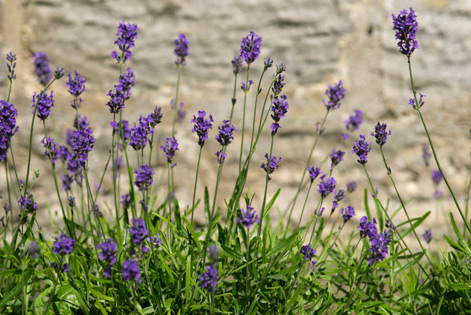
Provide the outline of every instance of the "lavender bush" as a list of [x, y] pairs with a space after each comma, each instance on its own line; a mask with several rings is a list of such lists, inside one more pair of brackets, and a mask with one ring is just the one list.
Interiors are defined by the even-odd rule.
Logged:
[[[430, 212], [418, 217], [410, 216], [407, 208], [411, 200], [403, 200], [383, 148], [392, 132], [384, 122], [369, 127], [372, 133], [355, 135], [363, 121], [363, 111], [357, 108], [344, 123], [348, 133], [340, 135], [340, 142], [356, 136], [350, 153], [334, 147], [318, 162], [311, 157], [327, 125], [329, 112], [341, 109], [341, 102], [349, 97], [341, 80], [326, 87], [323, 119], [316, 125], [315, 136], [295, 194], [278, 222], [273, 222], [269, 212], [276, 207], [280, 189], [269, 197], [268, 186], [284, 166], [275, 144], [284, 120], [289, 119], [289, 102], [283, 91], [288, 66], [267, 59], [257, 81], [249, 69], [260, 57], [262, 37], [253, 32], [242, 38], [238, 55], [231, 60], [234, 77], [231, 113], [213, 133], [213, 116], [201, 110], [194, 114], [190, 125], [179, 126], [179, 89], [184, 67], [191, 59], [189, 39], [181, 33], [175, 41], [177, 81], [170, 114], [159, 108], [133, 122], [126, 120], [126, 103], [132, 96], [135, 77], [130, 65], [138, 41], [139, 29], [136, 24], [121, 22], [117, 29], [116, 49], [110, 55], [116, 62], [117, 83], [108, 93], [109, 100], [103, 110], [109, 109], [111, 142], [106, 165], [98, 185], [92, 189], [89, 178], [89, 157], [97, 141], [87, 118], [79, 113], [83, 103], [81, 96], [86, 92], [86, 79], [76, 70], [68, 72], [66, 86], [71, 96], [73, 130], [48, 132], [55, 105], [53, 89], [66, 72], [60, 67], [53, 74], [46, 52], [34, 53], [34, 71], [43, 90], [32, 93], [33, 100], [26, 174], [20, 174], [15, 161], [15, 136], [21, 127], [17, 125], [18, 112], [10, 102], [12, 87], [16, 79], [16, 55], [9, 53], [6, 58], [9, 84], [7, 97], [0, 101], [0, 158], [5, 168], [6, 191], [2, 192], [5, 214], [1, 217], [0, 274], [0, 310], [2, 314], [276, 314], [456, 314], [468, 312], [471, 306], [471, 252], [468, 201], [460, 205], [437, 158], [436, 150], [421, 111], [427, 109], [423, 94], [417, 93], [413, 82], [412, 55], [419, 48], [417, 16], [412, 8], [391, 16], [400, 53], [404, 54], [409, 68], [412, 96], [408, 104], [419, 115], [429, 141], [422, 151], [426, 165], [437, 164], [431, 175], [437, 201], [446, 193], [451, 195], [462, 220], [449, 215], [450, 233], [443, 238], [450, 246], [437, 255], [437, 236], [426, 224]], [[54, 182], [54, 190], [63, 219], [59, 234], [50, 239], [45, 236], [37, 220], [38, 208], [33, 185], [39, 172], [31, 172], [32, 149], [42, 145]], [[194, 133], [199, 149], [191, 204], [185, 207], [178, 201], [174, 173], [177, 154], [186, 154], [180, 146], [176, 128], [186, 128]], [[356, 210], [349, 202], [350, 194], [361, 194], [358, 184], [351, 179], [346, 187], [339, 187], [337, 166], [348, 157], [358, 160], [357, 167], [365, 173], [369, 187], [364, 188], [364, 207]], [[381, 197], [368, 171], [370, 151], [380, 151], [385, 170], [401, 206], [390, 210], [389, 201]], [[201, 155], [208, 141], [218, 142], [221, 150], [211, 153], [218, 178], [213, 190], [197, 185]], [[222, 205], [216, 201], [226, 159], [238, 160], [238, 174], [232, 193]], [[264, 162], [254, 169], [265, 173], [265, 187], [261, 204], [255, 203], [248, 181], [249, 168], [255, 165], [254, 156], [265, 156]], [[164, 117], [171, 117], [172, 134], [163, 142], [153, 135]], [[255, 93], [252, 128], [246, 128], [248, 93]], [[270, 152], [258, 152], [257, 145], [262, 134], [270, 136]], [[207, 225], [201, 229], [193, 222], [196, 209], [203, 209]], [[226, 149], [239, 136], [242, 143], [238, 157], [228, 154]], [[40, 144], [33, 141], [33, 126], [42, 123], [43, 136]], [[112, 178], [112, 194], [100, 193], [105, 175]], [[97, 205], [104, 199], [111, 209], [112, 217], [105, 217]], [[304, 215], [309, 198], [318, 202], [310, 218]], [[243, 111], [233, 112], [238, 93], [243, 93]], [[233, 125], [233, 116], [241, 114], [242, 126]], [[292, 222], [293, 211], [299, 208], [301, 213], [297, 222]], [[301, 208], [296, 201], [305, 191], [305, 198]], [[409, 244], [411, 237], [416, 240], [419, 250]], [[238, 76], [245, 69], [244, 82], [238, 82]], [[166, 196], [163, 201], [156, 198], [162, 190]], [[442, 180], [447, 189], [445, 193], [438, 187]], [[161, 185], [157, 174], [162, 174], [166, 185]], [[407, 220], [398, 219], [398, 213], [404, 213]], [[468, 173], [467, 197], [471, 186]], [[330, 158], [330, 167], [322, 166]]]

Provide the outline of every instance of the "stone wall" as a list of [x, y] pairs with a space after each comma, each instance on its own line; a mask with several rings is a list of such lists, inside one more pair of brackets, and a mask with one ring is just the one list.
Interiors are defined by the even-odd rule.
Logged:
[[[411, 207], [416, 215], [435, 208], [432, 198], [431, 169], [426, 169], [421, 158], [421, 146], [427, 140], [418, 116], [407, 103], [411, 95], [407, 59], [397, 51], [390, 15], [410, 5], [410, 1], [376, 0], [317, 0], [269, 1], [231, 0], [219, 1], [147, 0], [125, 1], [87, 0], [2, 0], [0, 4], [0, 51], [3, 56], [11, 50], [19, 57], [12, 101], [20, 112], [20, 132], [15, 138], [14, 148], [19, 160], [24, 162], [28, 140], [32, 92], [41, 89], [33, 75], [32, 54], [39, 51], [48, 53], [52, 67], [61, 66], [68, 71], [78, 70], [87, 80], [87, 90], [81, 112], [89, 117], [97, 139], [97, 145], [90, 158], [93, 171], [102, 169], [106, 160], [111, 134], [109, 126], [112, 117], [105, 105], [107, 101], [106, 93], [113, 88], [120, 69], [111, 58], [118, 23], [124, 21], [138, 24], [140, 29], [130, 66], [136, 74], [136, 85], [126, 110], [126, 117], [131, 121], [150, 112], [155, 105], [163, 106], [165, 114], [170, 112], [170, 101], [174, 96], [177, 71], [174, 63], [173, 40], [182, 32], [190, 40], [190, 54], [182, 75], [180, 94], [187, 116], [177, 135], [180, 142], [176, 172], [179, 198], [184, 205], [190, 202], [198, 148], [189, 119], [199, 110], [204, 109], [214, 116], [216, 125], [229, 116], [233, 85], [231, 60], [239, 51], [241, 38], [253, 30], [263, 38], [261, 57], [251, 69], [251, 77], [257, 80], [266, 57], [287, 65], [285, 93], [289, 96], [290, 110], [275, 141], [274, 154], [283, 156], [284, 161], [270, 183], [269, 195], [283, 187], [277, 206], [283, 211], [295, 190], [315, 135], [315, 123], [323, 118], [325, 111], [322, 100], [326, 86], [341, 79], [349, 92], [341, 108], [329, 115], [326, 130], [314, 155], [313, 163], [319, 163], [334, 147], [340, 134], [345, 131], [343, 122], [354, 109], [363, 110], [365, 121], [358, 133], [369, 135], [377, 121], [387, 122], [393, 133], [384, 149], [404, 199], [416, 198]], [[418, 37], [420, 49], [413, 53], [412, 64], [417, 90], [427, 95], [423, 113], [443, 167], [462, 204], [466, 178], [470, 168], [471, 74], [471, 2], [466, 0], [413, 0], [420, 27]], [[358, 181], [360, 189], [350, 200], [362, 212], [362, 190], [368, 185], [362, 170], [350, 152], [354, 139], [336, 147], [346, 151], [345, 161], [333, 171], [341, 186], [353, 179]], [[72, 124], [73, 114], [64, 78], [53, 87], [57, 96], [54, 120], [47, 120], [48, 129], [52, 130], [52, 122], [60, 132]], [[391, 197], [391, 208], [399, 207], [377, 149], [373, 148], [368, 166], [373, 181], [380, 191]], [[258, 148], [248, 183], [256, 192], [256, 207], [260, 207], [265, 175], [259, 166], [269, 148], [270, 136], [266, 132]], [[204, 149], [199, 191], [206, 185], [213, 188], [217, 169], [214, 154], [218, 148], [211, 140]], [[230, 157], [224, 171], [221, 193], [221, 205], [232, 189], [235, 178], [238, 138], [229, 151]], [[38, 181], [37, 187], [49, 187], [48, 167], [39, 144], [42, 129], [38, 126], [34, 144], [34, 168], [41, 168], [43, 174]], [[167, 115], [157, 132], [162, 139], [169, 134], [171, 115]], [[235, 123], [240, 130], [242, 93], [238, 90]], [[6, 66], [0, 73], [1, 96], [6, 92]], [[446, 192], [442, 206], [445, 211], [455, 208]], [[49, 189], [44, 189], [37, 198], [45, 206]], [[104, 189], [105, 195], [111, 191], [109, 178]], [[316, 197], [310, 197], [309, 212], [314, 206]], [[2, 177], [0, 188], [4, 192], [5, 184]], [[63, 141], [63, 132], [56, 137]]]

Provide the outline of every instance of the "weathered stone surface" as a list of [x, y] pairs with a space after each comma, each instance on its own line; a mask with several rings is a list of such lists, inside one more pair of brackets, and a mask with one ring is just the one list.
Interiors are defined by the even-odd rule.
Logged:
[[[15, 154], [24, 162], [28, 140], [32, 92], [40, 89], [33, 75], [32, 52], [43, 51], [48, 53], [53, 67], [62, 66], [68, 71], [78, 70], [88, 81], [81, 112], [88, 116], [97, 138], [97, 145], [90, 158], [96, 181], [111, 142], [109, 123], [112, 119], [106, 107], [106, 94], [115, 84], [120, 69], [111, 58], [118, 22], [123, 21], [137, 23], [140, 29], [130, 66], [136, 74], [136, 85], [126, 110], [126, 117], [132, 122], [151, 111], [155, 105], [163, 106], [167, 115], [156, 133], [163, 139], [170, 133], [170, 100], [174, 98], [176, 78], [172, 41], [182, 32], [190, 41], [190, 54], [182, 74], [180, 100], [184, 102], [187, 116], [178, 133], [181, 150], [177, 156], [176, 180], [182, 205], [190, 203], [198, 147], [189, 121], [201, 108], [213, 114], [216, 126], [229, 116], [233, 85], [231, 59], [239, 52], [241, 39], [252, 30], [263, 37], [261, 57], [251, 68], [251, 76], [256, 82], [267, 57], [288, 64], [285, 90], [291, 106], [274, 145], [274, 154], [283, 156], [284, 161], [270, 183], [269, 194], [282, 185], [278, 206], [283, 211], [294, 193], [315, 135], [315, 122], [322, 120], [325, 112], [322, 99], [327, 85], [342, 79], [349, 92], [340, 110], [330, 113], [326, 131], [321, 138], [312, 163], [320, 163], [334, 147], [340, 134], [345, 131], [343, 122], [354, 109], [363, 109], [365, 122], [357, 134], [370, 134], [376, 121], [387, 122], [393, 131], [384, 150], [404, 199], [415, 198], [419, 207], [429, 200], [434, 188], [430, 179], [432, 167], [426, 170], [421, 159], [421, 147], [427, 140], [418, 116], [409, 106], [410, 90], [407, 58], [398, 53], [390, 17], [409, 5], [408, 1], [372, 0], [350, 1], [305, 0], [289, 1], [197, 1], [163, 0], [116, 1], [94, 0], [83, 1], [63, 0], [33, 1], [1, 0], [0, 49], [3, 56], [11, 50], [18, 55], [17, 74], [12, 101], [20, 112], [20, 132], [15, 138]], [[471, 5], [469, 1], [423, 0], [415, 5], [420, 27], [418, 37], [420, 47], [411, 58], [417, 90], [427, 95], [423, 113], [443, 166], [456, 193], [462, 202], [470, 156], [469, 132], [471, 116], [471, 35]], [[353, 178], [359, 182], [359, 190], [350, 200], [362, 212], [363, 189], [368, 187], [364, 174], [351, 152], [354, 138], [337, 146], [346, 152], [345, 160], [333, 173], [342, 187]], [[70, 100], [63, 79], [53, 87], [57, 97], [54, 123], [59, 131], [58, 140], [63, 141], [63, 130], [71, 125], [74, 113], [69, 106]], [[254, 159], [248, 184], [254, 187], [256, 208], [260, 207], [265, 175], [259, 166], [271, 143], [268, 132], [263, 135]], [[393, 208], [399, 205], [384, 169], [378, 149], [375, 145], [368, 166], [371, 178], [384, 197], [390, 196]], [[217, 171], [214, 154], [219, 148], [211, 139], [204, 148], [199, 191], [206, 185], [213, 189]], [[233, 187], [240, 138], [230, 148], [219, 197], [221, 206]], [[41, 167], [43, 175], [35, 188], [50, 186], [46, 175], [48, 167], [39, 144], [41, 129], [39, 125], [34, 141], [35, 167]], [[235, 122], [239, 130], [241, 125], [242, 94], [238, 88]], [[310, 213], [317, 202], [316, 186], [307, 205]], [[5, 67], [0, 73], [3, 94], [7, 86]], [[444, 210], [454, 207], [445, 193]], [[110, 193], [110, 178], [105, 181], [104, 194]], [[253, 90], [249, 97], [248, 110], [253, 109]], [[1, 179], [0, 190], [4, 192], [5, 182]], [[245, 80], [245, 72], [241, 72], [239, 82]], [[24, 174], [25, 166], [19, 165], [20, 173]], [[322, 165], [328, 171], [329, 160]], [[166, 172], [163, 164], [159, 164], [162, 172]], [[301, 203], [294, 213], [299, 215]], [[48, 128], [52, 128], [52, 121], [47, 121]], [[251, 114], [246, 125], [251, 126]]]

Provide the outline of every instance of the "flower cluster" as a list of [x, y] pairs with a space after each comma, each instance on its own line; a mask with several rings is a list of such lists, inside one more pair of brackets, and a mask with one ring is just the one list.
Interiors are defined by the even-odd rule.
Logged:
[[166, 144], [165, 146], [161, 146], [160, 149], [164, 151], [168, 163], [171, 163], [173, 158], [175, 155], [176, 151], [179, 151], [178, 143], [174, 136], [171, 138], [166, 138]]
[[343, 217], [345, 222], [349, 221], [355, 214], [354, 208], [350, 205], [346, 207], [339, 210]]
[[123, 280], [126, 281], [136, 280], [138, 284], [139, 283], [143, 280], [140, 279], [141, 274], [138, 263], [134, 260], [133, 259], [129, 259], [123, 262], [122, 276], [123, 274]]
[[194, 123], [193, 129], [192, 132], [196, 132], [198, 136], [198, 144], [202, 147], [207, 139], [208, 139], [208, 131], [213, 128], [212, 127], [212, 122], [214, 122], [212, 115], [209, 115], [209, 119], [205, 119], [206, 113], [205, 111], [198, 111], [198, 117], [194, 116], [191, 122]]
[[140, 246], [143, 242], [148, 236], [149, 234], [147, 229], [145, 226], [144, 221], [140, 218], [137, 219], [133, 218], [132, 221], [132, 226], [129, 230], [129, 232], [131, 236], [132, 242], [136, 245]]
[[301, 248], [300, 252], [303, 256], [304, 259], [312, 263], [313, 266], [315, 266], [317, 262], [314, 260], [313, 259], [314, 255], [316, 254], [316, 250], [314, 250], [310, 242], [308, 245], [303, 245]]
[[106, 277], [111, 278], [112, 274], [111, 269], [113, 265], [117, 262], [116, 253], [117, 255], [118, 249], [117, 245], [114, 240], [114, 239], [111, 238], [106, 241], [97, 245], [97, 249], [101, 249], [101, 251], [98, 256], [101, 261], [105, 262], [105, 266], [104, 273]]
[[363, 122], [363, 115], [361, 110], [357, 109], [355, 111], [354, 109], [354, 114], [349, 115], [349, 116], [348, 120], [345, 120], [344, 123], [345, 124], [348, 131], [352, 132], [358, 129], [360, 129], [359, 128]]
[[241, 223], [248, 229], [254, 224], [259, 222], [259, 217], [253, 207], [249, 205], [247, 205], [247, 211], [244, 211], [244, 209], [241, 209], [241, 216], [238, 217], [236, 221], [237, 224]]
[[271, 96], [272, 99], [276, 98], [280, 93], [281, 95], [282, 90], [285, 85], [285, 76], [281, 74], [287, 70], [285, 63], [280, 63], [282, 64], [277, 65], [275, 76], [273, 83], [272, 89], [271, 89], [273, 94]]
[[14, 106], [6, 101], [0, 99], [0, 161], [5, 160], [7, 156], [6, 155], [10, 146], [11, 138], [18, 130], [19, 128], [16, 124], [16, 118], [18, 113]]
[[211, 264], [206, 267], [206, 272], [202, 273], [199, 279], [201, 283], [200, 286], [202, 289], [206, 289], [207, 291], [212, 293], [216, 292], [219, 278], [218, 273], [218, 260], [219, 248], [215, 245], [211, 245], [208, 250], [209, 256], [210, 256]]
[[61, 255], [61, 256], [70, 254], [73, 252], [76, 241], [71, 238], [67, 238], [66, 234], [62, 234], [58, 237], [55, 237], [55, 240], [53, 244], [52, 253], [56, 254], [57, 255]]
[[343, 161], [343, 157], [345, 154], [346, 153], [340, 150], [333, 149], [332, 153], [330, 154], [331, 162], [331, 169], [332, 169], [342, 161]]
[[34, 61], [33, 62], [34, 68], [35, 66], [34, 72], [38, 78], [39, 83], [44, 86], [46, 86], [48, 82], [52, 79], [51, 68], [49, 65], [49, 62], [47, 54], [43, 52], [39, 52], [33, 54]]
[[114, 86], [115, 90], [114, 91], [110, 90], [107, 94], [110, 98], [106, 106], [108, 106], [111, 113], [116, 114], [123, 108], [125, 108], [125, 101], [131, 97], [131, 89], [135, 84], [135, 76], [131, 69], [132, 68], [128, 68], [127, 73], [121, 74], [118, 84]]
[[112, 58], [117, 60], [118, 63], [122, 62], [124, 64], [126, 60], [131, 59], [132, 54], [130, 49], [135, 46], [135, 39], [137, 38], [137, 34], [139, 29], [137, 25], [129, 23], [127, 25], [124, 21], [119, 24], [117, 31], [117, 38], [114, 43], [114, 44], [118, 45], [119, 50], [122, 52], [120, 56], [117, 51], [112, 51]]
[[45, 92], [38, 95], [35, 91], [33, 97], [33, 105], [32, 107], [34, 108], [33, 112], [39, 119], [43, 120], [47, 119], [50, 114], [52, 106], [53, 108], [54, 106], [54, 95], [52, 90], [49, 96], [46, 92]]
[[418, 23], [416, 19], [415, 11], [410, 7], [410, 13], [405, 9], [401, 11], [397, 16], [392, 15], [393, 23], [393, 30], [397, 31], [395, 32], [395, 38], [400, 41], [398, 43], [399, 51], [406, 56], [410, 57], [414, 50], [419, 48], [418, 41], [417, 43], [416, 37], [418, 29]]
[[177, 57], [175, 64], [180, 65], [178, 66], [183, 66], [186, 64], [185, 57], [189, 55], [189, 51], [188, 47], [189, 43], [184, 34], [179, 34], [178, 39], [174, 40], [175, 46], [174, 53]]
[[356, 182], [355, 181], [351, 181], [347, 183], [347, 192], [351, 193], [355, 191], [356, 190], [358, 186]]
[[382, 146], [386, 143], [387, 139], [387, 136], [392, 134], [391, 130], [387, 131], [386, 132], [387, 125], [386, 123], [380, 124], [379, 121], [375, 127], [375, 131], [370, 134], [376, 138], [376, 143]]
[[432, 179], [435, 184], [439, 184], [443, 179], [443, 177], [440, 171], [440, 170], [436, 169], [438, 170], [433, 170], [432, 173]]
[[240, 72], [243, 65], [243, 60], [241, 56], [236, 56], [238, 57], [234, 57], [234, 58], [231, 62], [233, 68], [233, 72], [236, 76]]
[[322, 172], [320, 168], [316, 165], [317, 166], [312, 166], [307, 169], [308, 170], [311, 182], [312, 183]]
[[242, 39], [240, 53], [243, 60], [249, 65], [259, 58], [260, 50], [262, 39], [261, 37], [260, 37], [252, 31], [251, 31], [249, 35]]
[[72, 77], [70, 71], [68, 74], [69, 81], [65, 83], [68, 88], [68, 92], [75, 97], [72, 101], [71, 105], [73, 109], [79, 109], [82, 101], [80, 97], [81, 94], [86, 91], [85, 82], [86, 82], [84, 77], [80, 75], [77, 71], [75, 71], [75, 75], [76, 76]]
[[321, 181], [318, 185], [319, 188], [318, 191], [322, 198], [324, 198], [334, 191], [335, 194], [336, 181], [334, 177], [330, 177], [326, 179], [326, 175], [324, 175], [321, 177]]
[[11, 52], [9, 52], [6, 57], [7, 61], [8, 61], [7, 66], [9, 75], [7, 76], [10, 81], [12, 81], [16, 79], [16, 75], [14, 71], [14, 70], [16, 66], [16, 54], [14, 54]]
[[219, 164], [223, 164], [226, 158], [227, 158], [227, 154], [224, 153], [224, 147], [230, 144], [234, 138], [233, 134], [236, 130], [235, 126], [229, 124], [229, 120], [223, 120], [223, 125], [219, 126], [218, 128], [219, 132], [216, 136], [215, 138], [222, 147], [220, 151], [216, 152], [217, 160]]
[[432, 152], [430, 150], [429, 146], [425, 143], [423, 143], [422, 148], [422, 158], [424, 162], [425, 166], [429, 167], [431, 156], [432, 158]]
[[51, 161], [54, 166], [58, 156], [58, 146], [55, 142], [54, 139], [47, 137], [49, 138], [44, 137], [40, 142], [42, 143], [45, 149], [44, 155], [48, 157]]
[[367, 162], [367, 156], [368, 154], [371, 150], [371, 141], [366, 141], [365, 139], [365, 135], [360, 135], [360, 140], [356, 140], [353, 147], [352, 152], [353, 153], [357, 155], [359, 159], [357, 160], [360, 164], [365, 165]]
[[411, 98], [409, 101], [409, 105], [410, 105], [415, 109], [417, 110], [421, 108], [424, 104], [425, 103], [424, 98], [426, 95], [419, 93], [419, 98], [418, 103], [417, 105], [414, 98]]
[[88, 153], [91, 152], [97, 139], [94, 138], [92, 129], [89, 126], [88, 128], [75, 130], [71, 134], [69, 139], [69, 143], [73, 152], [72, 160], [75, 160], [83, 167], [88, 159]]
[[277, 131], [280, 127], [279, 122], [282, 117], [284, 117], [288, 110], [289, 106], [288, 102], [286, 100], [287, 96], [283, 94], [280, 99], [277, 95], [273, 100], [272, 105], [271, 111], [274, 112], [270, 115], [274, 121], [271, 126], [271, 132], [273, 136], [277, 133]]
[[432, 240], [433, 238], [432, 231], [431, 229], [427, 229], [422, 235], [423, 236], [426, 243], [429, 244]]
[[388, 246], [390, 245], [392, 238], [392, 233], [394, 230], [392, 227], [386, 230], [382, 233], [377, 230], [376, 223], [377, 225], [376, 218], [369, 222], [367, 217], [363, 216], [360, 220], [360, 224], [358, 227], [360, 234], [360, 238], [368, 237], [371, 246], [369, 250], [373, 255], [368, 259], [369, 266], [378, 261], [383, 261], [388, 253]]
[[245, 82], [241, 82], [241, 87], [242, 91], [247, 92], [249, 91], [251, 86], [254, 82], [253, 80], [249, 80], [247, 84]]
[[134, 173], [137, 175], [135, 180], [134, 183], [138, 188], [141, 191], [147, 191], [149, 188], [153, 183], [152, 177], [155, 173], [152, 167], [143, 164], [139, 170], [135, 170]]
[[341, 104], [340, 101], [345, 98], [346, 93], [346, 89], [343, 87], [343, 83], [341, 79], [337, 84], [329, 85], [327, 90], [325, 91], [325, 95], [326, 95], [328, 99], [323, 101], [328, 111], [333, 110], [340, 108]]
[[18, 201], [20, 205], [21, 209], [26, 211], [26, 213], [30, 213], [38, 211], [37, 210], [37, 204], [34, 200], [34, 198], [32, 194], [28, 192], [27, 190], [25, 195], [20, 197]]
[[268, 154], [267, 152], [265, 155], [267, 162], [266, 164], [264, 163], [261, 164], [261, 168], [264, 169], [268, 176], [268, 180], [271, 180], [271, 177], [269, 175], [279, 168], [279, 166], [278, 164], [282, 161], [283, 161], [281, 157], [277, 158], [276, 156], [271, 156], [271, 160]]

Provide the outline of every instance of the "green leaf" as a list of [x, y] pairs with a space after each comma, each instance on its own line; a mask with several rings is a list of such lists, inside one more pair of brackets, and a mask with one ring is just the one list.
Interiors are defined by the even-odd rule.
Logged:
[[225, 246], [226, 245], [221, 244], [221, 247], [224, 251], [226, 255], [234, 260], [236, 260], [240, 262], [244, 262], [244, 258], [241, 254], [234, 251], [234, 250], [229, 247]]
[[[426, 213], [421, 217], [410, 219], [410, 222], [408, 221], [403, 222], [401, 225], [406, 223], [408, 222], [412, 224], [408, 229], [401, 233], [401, 238], [403, 238], [413, 231], [415, 229], [429, 216], [431, 212], [429, 211]], [[413, 224], [411, 223], [414, 222]]]
[[371, 212], [369, 207], [368, 198], [368, 191], [365, 187], [364, 194], [364, 201], [365, 211], [367, 215], [368, 219], [370, 219], [371, 221], [372, 217]]
[[291, 248], [292, 247], [291, 244], [298, 235], [298, 233], [296, 232], [292, 234], [292, 235], [280, 242], [267, 253], [267, 257], [268, 257], [282, 251], [286, 252], [286, 250], [285, 249], [289, 247]]
[[0, 302], [0, 309], [1, 309], [12, 299], [18, 294], [20, 293], [24, 286], [28, 283], [31, 278], [34, 272], [30, 269], [26, 269], [24, 273], [23, 272], [23, 277], [22, 282], [19, 282], [12, 290], [8, 292], [5, 296]]
[[266, 213], [268, 213], [268, 212], [272, 207], [280, 193], [281, 189], [279, 188], [274, 195], [270, 201], [267, 205], [265, 209], [266, 209]]

